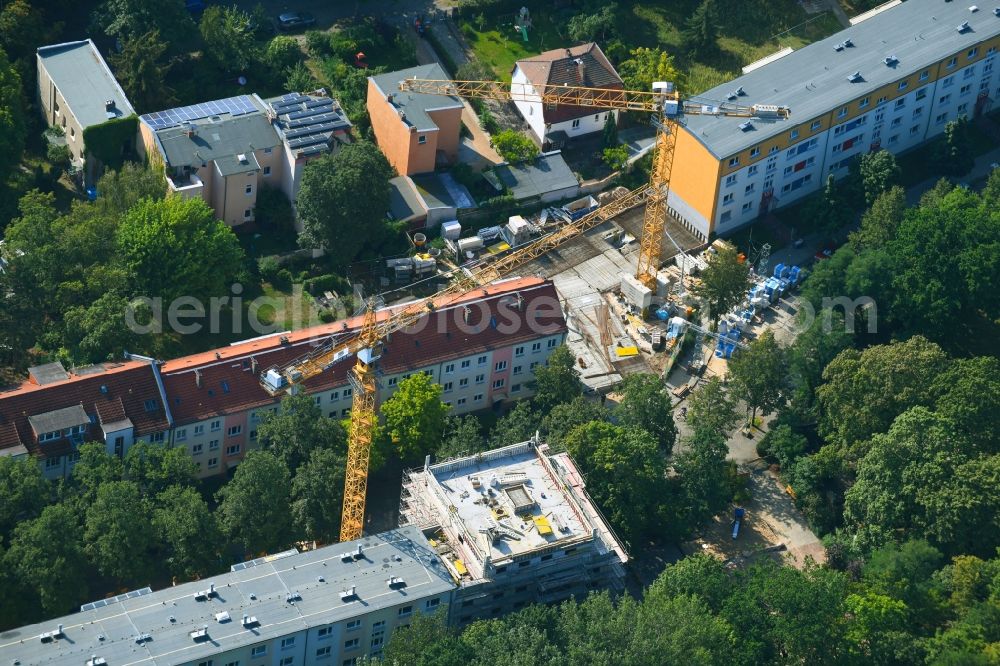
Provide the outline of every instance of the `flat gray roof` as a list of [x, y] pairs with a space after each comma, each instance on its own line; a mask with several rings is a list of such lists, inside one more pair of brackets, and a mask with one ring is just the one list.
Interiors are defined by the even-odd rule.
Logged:
[[370, 77], [384, 97], [391, 94], [392, 98], [391, 104], [406, 115], [406, 122], [414, 126], [417, 131], [427, 131], [437, 129], [437, 125], [428, 114], [428, 110], [435, 110], [462, 107], [461, 98], [449, 95], [434, 95], [399, 91], [399, 82], [408, 78], [414, 78], [438, 80], [451, 80], [439, 64], [430, 64], [382, 74]]
[[[137, 593], [85, 611], [3, 633], [0, 642], [0, 663], [45, 664], [52, 666], [82, 666], [93, 655], [105, 659], [109, 666], [148, 664], [166, 665], [186, 662], [270, 640], [311, 627], [336, 623], [350, 618], [445, 593], [454, 588], [454, 582], [420, 531], [411, 526], [287, 557], [262, 558], [240, 570], [146, 594]], [[364, 558], [343, 563], [339, 554], [353, 550], [359, 542], [364, 548]], [[66, 637], [43, 643], [39, 637], [61, 624]], [[196, 601], [195, 594], [214, 584], [216, 595], [206, 600]], [[357, 600], [343, 602], [340, 591], [356, 585]], [[195, 641], [189, 633], [208, 625], [208, 640]], [[257, 618], [259, 624], [249, 629], [241, 625], [244, 613]], [[387, 584], [390, 575], [405, 580], [405, 586], [391, 590]], [[299, 592], [301, 599], [288, 602], [288, 593]], [[216, 614], [228, 612], [230, 620], [219, 622]], [[148, 634], [151, 639], [137, 644], [136, 635]]]
[[92, 41], [88, 40], [78, 41], [37, 48], [37, 57], [44, 67], [69, 106], [71, 111], [83, 128], [104, 123], [109, 120], [105, 106], [106, 101], [115, 101], [116, 117], [126, 117], [136, 113]]
[[30, 425], [37, 435], [64, 430], [76, 426], [89, 424], [90, 420], [83, 407], [79, 404], [28, 417]]
[[[688, 115], [681, 121], [717, 158], [724, 158], [761, 143], [769, 138], [908, 75], [933, 65], [952, 53], [961, 52], [1000, 33], [1000, 17], [993, 14], [993, 4], [983, 4], [976, 13], [969, 10], [974, 1], [907, 0], [832, 36], [812, 44], [697, 96], [699, 100], [725, 102], [730, 92], [742, 87], [746, 94], [733, 101], [742, 105], [771, 104], [788, 106], [792, 112], [789, 120], [753, 120], [754, 130], [742, 131], [739, 127], [744, 118]], [[887, 66], [882, 60], [891, 54], [899, 60], [894, 66]], [[848, 38], [854, 45], [838, 51], [833, 48]], [[864, 80], [852, 83], [847, 78], [857, 71]], [[967, 21], [970, 27], [960, 33], [956, 27]]]
[[516, 199], [522, 200], [540, 196], [550, 192], [578, 186], [578, 181], [559, 151], [541, 155], [532, 162], [515, 165], [501, 165], [495, 169], [498, 179], [509, 189]]
[[411, 176], [419, 195], [429, 209], [444, 208], [474, 208], [474, 203], [467, 189], [459, 183], [448, 173], [430, 173]]
[[390, 179], [390, 213], [395, 220], [408, 220], [413, 217], [425, 214], [415, 190], [409, 181], [407, 176], [398, 176]]
[[[250, 95], [144, 115], [139, 118], [152, 128], [163, 150], [167, 165], [171, 167], [189, 166], [197, 169], [204, 163], [247, 153], [248, 160], [252, 151], [280, 146], [280, 138], [265, 114], [265, 106], [255, 96]], [[237, 168], [236, 159], [220, 165], [225, 174], [242, 172], [250, 169], [244, 165]], [[244, 106], [235, 114], [223, 109], [222, 102], [238, 101]], [[180, 120], [173, 124], [173, 118], [164, 123], [162, 116], [175, 113], [179, 114]], [[188, 136], [188, 131], [192, 127], [194, 131], [194, 136]], [[164, 124], [171, 125], [159, 129]]]

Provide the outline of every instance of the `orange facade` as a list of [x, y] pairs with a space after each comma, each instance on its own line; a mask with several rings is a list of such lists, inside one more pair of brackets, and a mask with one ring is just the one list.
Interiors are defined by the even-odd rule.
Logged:
[[[438, 151], [442, 152], [447, 160], [452, 163], [457, 160], [461, 121], [461, 107], [426, 111], [437, 127], [431, 128], [418, 128], [404, 119], [398, 109], [387, 101], [375, 83], [369, 78], [367, 98], [367, 108], [376, 140], [380, 148], [399, 175], [409, 175], [434, 172]], [[442, 104], [447, 103], [447, 98], [442, 98]]]

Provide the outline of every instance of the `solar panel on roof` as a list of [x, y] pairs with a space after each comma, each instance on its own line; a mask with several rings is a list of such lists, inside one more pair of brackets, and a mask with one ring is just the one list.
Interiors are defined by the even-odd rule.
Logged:
[[305, 105], [306, 108], [313, 108], [325, 106], [332, 106], [332, 100], [328, 99], [318, 99], [316, 100], [308, 101]]
[[251, 113], [257, 110], [249, 96], [240, 96], [205, 102], [188, 106], [165, 110], [144, 115], [142, 119], [156, 131], [178, 125], [185, 121], [197, 120], [222, 113], [229, 113], [234, 116]]

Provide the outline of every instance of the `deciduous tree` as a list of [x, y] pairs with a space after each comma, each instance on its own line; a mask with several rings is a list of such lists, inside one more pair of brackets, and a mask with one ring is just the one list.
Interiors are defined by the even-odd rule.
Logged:
[[102, 574], [112, 577], [125, 584], [130, 585], [147, 582], [155, 569], [154, 552], [156, 545], [155, 535], [149, 530], [140, 528], [148, 521], [150, 506], [142, 497], [137, 485], [128, 481], [108, 481], [98, 487], [94, 502], [86, 509], [84, 538], [86, 552], [91, 562]]
[[117, 79], [124, 89], [137, 112], [142, 113], [169, 107], [174, 101], [173, 94], [165, 82], [171, 64], [164, 59], [168, 46], [160, 37], [159, 31], [153, 30], [124, 41], [120, 52], [111, 56], [110, 60], [115, 69]]
[[872, 153], [866, 153], [861, 156], [859, 166], [860, 177], [866, 205], [871, 207], [878, 197], [898, 184], [901, 172], [893, 154], [886, 150], [882, 150]]
[[505, 161], [515, 164], [531, 160], [539, 154], [539, 150], [535, 143], [523, 133], [510, 129], [506, 129], [492, 135], [490, 141], [491, 145]]
[[410, 463], [419, 461], [437, 449], [442, 439], [449, 407], [441, 401], [442, 387], [424, 373], [419, 372], [399, 382], [397, 391], [382, 405], [380, 412], [384, 419], [383, 432], [402, 459]]
[[24, 110], [25, 106], [20, 77], [9, 60], [4, 50], [0, 48], [0, 153], [5, 156], [0, 165], [0, 183], [4, 182], [11, 171], [19, 165], [27, 137]]
[[520, 401], [505, 415], [499, 419], [490, 431], [489, 440], [490, 449], [523, 442], [533, 437], [540, 427], [540, 416], [527, 401]]
[[482, 433], [482, 425], [477, 417], [470, 415], [464, 416], [451, 416], [446, 419], [443, 439], [435, 454], [437, 460], [460, 455], [470, 455], [486, 449], [486, 443]]
[[297, 469], [292, 484], [292, 518], [297, 531], [304, 538], [330, 544], [337, 540], [340, 531], [344, 481], [346, 466], [346, 453], [345, 449], [323, 448], [312, 450], [306, 462]]
[[[343, 455], [346, 451], [346, 433], [338, 421], [326, 418], [312, 396], [302, 393], [284, 397], [276, 413], [265, 413], [257, 428], [258, 442], [262, 449], [269, 450], [282, 460], [290, 471], [294, 473], [311, 455], [313, 451], [320, 449], [334, 450]], [[379, 466], [374, 464], [373, 469]]]
[[222, 534], [216, 518], [205, 501], [194, 488], [175, 485], [167, 488], [156, 496], [151, 522], [164, 549], [163, 561], [172, 575], [183, 581], [207, 576], [218, 571], [223, 542]]
[[323, 247], [334, 264], [344, 266], [354, 261], [368, 240], [385, 234], [387, 212], [389, 208], [389, 180], [396, 175], [383, 154], [371, 143], [363, 141], [343, 147], [333, 154], [310, 161], [304, 169], [302, 183], [297, 200], [297, 209], [304, 228], [301, 242], [307, 247]]
[[945, 127], [943, 138], [937, 145], [935, 156], [935, 163], [938, 173], [955, 176], [962, 176], [969, 172], [974, 165], [974, 155], [969, 131], [968, 120], [961, 115], [958, 119], [948, 122]]
[[603, 406], [601, 402], [581, 395], [575, 398], [571, 402], [555, 405], [542, 420], [541, 429], [544, 434], [546, 442], [556, 450], [563, 448], [563, 441], [567, 434], [577, 427], [593, 421], [609, 421], [611, 412]]
[[700, 282], [691, 288], [694, 295], [708, 303], [708, 316], [717, 319], [724, 315], [743, 299], [749, 289], [749, 279], [750, 267], [746, 261], [741, 261], [734, 246], [726, 244], [708, 257], [707, 266], [700, 276]]
[[284, 462], [270, 451], [258, 450], [248, 452], [238, 467], [234, 476], [216, 495], [220, 502], [217, 512], [220, 525], [226, 535], [249, 553], [276, 552], [291, 540], [291, 520], [290, 474]]
[[129, 448], [124, 459], [123, 478], [136, 484], [145, 497], [152, 497], [160, 494], [171, 486], [190, 486], [194, 484], [198, 467], [184, 446], [168, 446], [140, 441]]
[[641, 91], [651, 91], [653, 82], [662, 81], [674, 83], [677, 90], [683, 90], [685, 81], [683, 73], [675, 66], [673, 58], [666, 51], [656, 48], [641, 47], [630, 51], [630, 57], [622, 62], [618, 68], [626, 89]]
[[205, 54], [219, 70], [235, 74], [246, 72], [254, 60], [257, 51], [256, 38], [254, 34], [250, 15], [234, 6], [225, 7], [217, 5], [211, 5], [206, 8], [199, 22], [199, 29], [204, 45]]
[[856, 251], [881, 248], [896, 236], [897, 229], [902, 222], [907, 208], [904, 189], [897, 185], [890, 188], [878, 195], [871, 204], [862, 217], [860, 228], [851, 234], [851, 243]]
[[535, 367], [536, 392], [532, 402], [542, 414], [547, 414], [555, 405], [570, 402], [582, 393], [582, 387], [575, 367], [575, 359], [568, 347], [562, 346], [555, 349], [549, 357], [546, 365]]
[[657, 442], [664, 453], [669, 454], [673, 448], [676, 437], [676, 430], [672, 414], [672, 401], [663, 384], [657, 376], [652, 374], [635, 374], [627, 376], [618, 389], [621, 395], [620, 401], [613, 413], [618, 423], [623, 426], [642, 429], [650, 434]]
[[615, 33], [615, 24], [618, 7], [617, 3], [612, 2], [603, 6], [592, 13], [581, 13], [570, 18], [567, 27], [570, 38], [578, 42], [593, 41], [598, 40], [602, 42]]
[[49, 482], [43, 476], [39, 464], [32, 458], [17, 459], [11, 456], [2, 456], [0, 460], [0, 539], [6, 536], [20, 522], [35, 518], [41, 511], [52, 497], [52, 489]]
[[726, 388], [718, 377], [712, 377], [693, 392], [688, 401], [687, 421], [694, 430], [700, 430], [715, 433], [725, 439], [740, 418], [735, 402], [729, 394]]
[[750, 425], [754, 424], [757, 411], [769, 414], [784, 404], [789, 386], [787, 352], [777, 343], [772, 332], [768, 330], [755, 339], [729, 363], [730, 380], [734, 396], [746, 402], [749, 411]]

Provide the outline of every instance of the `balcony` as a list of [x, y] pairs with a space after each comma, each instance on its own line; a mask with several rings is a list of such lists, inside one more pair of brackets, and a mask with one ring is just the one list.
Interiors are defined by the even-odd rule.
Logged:
[[196, 197], [201, 197], [204, 186], [203, 182], [195, 173], [186, 173], [182, 174], [167, 175], [166, 178], [170, 192], [180, 195], [184, 199], [188, 199]]

